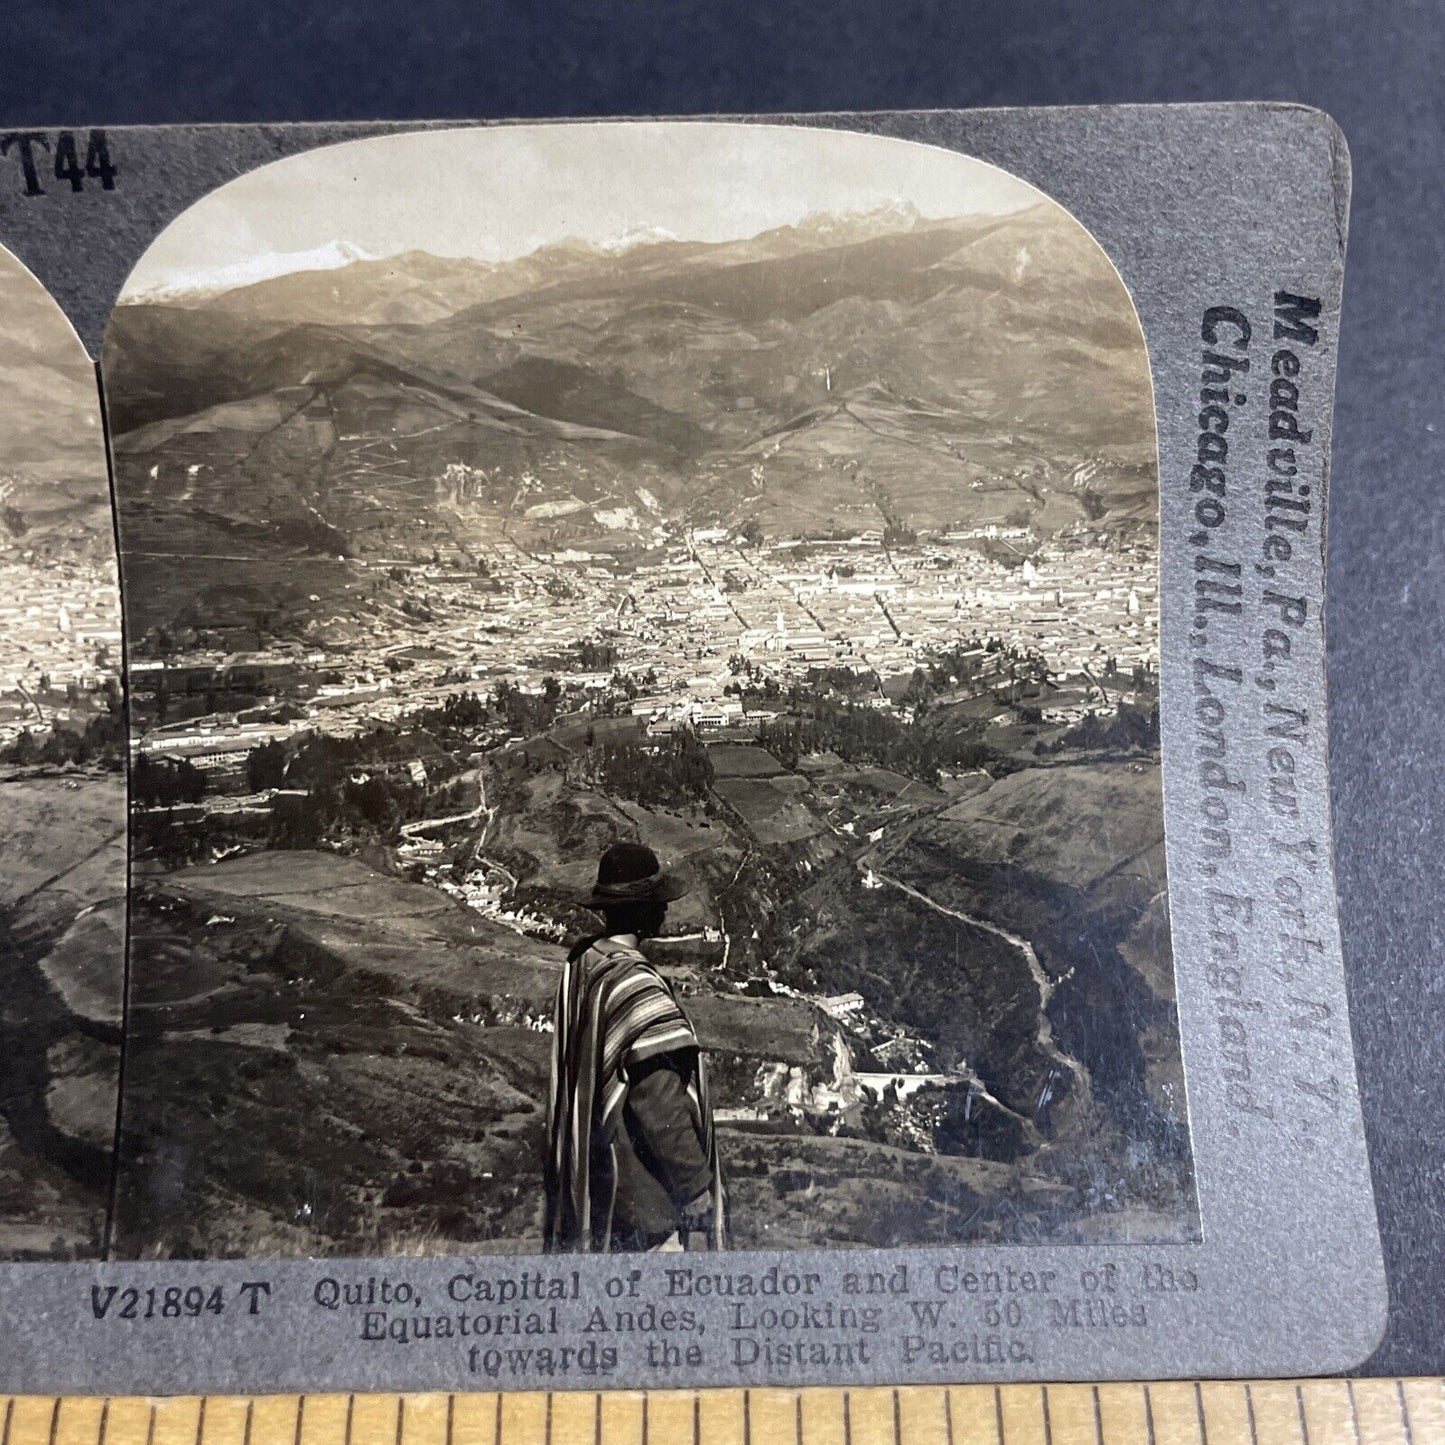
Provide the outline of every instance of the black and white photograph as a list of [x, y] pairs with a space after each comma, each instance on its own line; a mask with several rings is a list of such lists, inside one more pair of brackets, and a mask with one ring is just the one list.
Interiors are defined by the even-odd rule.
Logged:
[[0, 1150], [0, 1257], [11, 1260], [95, 1259], [105, 1247], [120, 1068], [126, 901], [126, 733], [122, 689], [122, 631], [106, 453], [94, 366], [60, 307], [17, 259], [0, 249], [0, 823]]
[[[162, 231], [128, 278], [101, 352], [126, 610], [132, 894], [126, 1065], [113, 1226], [117, 1258], [158, 1259], [1192, 1241], [1199, 1237], [1169, 930], [1159, 722], [1159, 482], [1149, 355], [1128, 289], [1088, 229], [1048, 196], [997, 167], [928, 145], [795, 126], [639, 122], [440, 130], [356, 140], [265, 165], [204, 197]], [[58, 661], [43, 684], [11, 666], [9, 756], [74, 730]], [[116, 635], [58, 596], [60, 638], [96, 637], [95, 667]], [[104, 683], [87, 672], [71, 706], [104, 721]]]

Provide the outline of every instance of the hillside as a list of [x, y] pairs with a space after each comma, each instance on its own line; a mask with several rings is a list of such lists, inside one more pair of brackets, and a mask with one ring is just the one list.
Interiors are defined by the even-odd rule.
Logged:
[[100, 558], [111, 548], [111, 517], [98, 394], [93, 366], [62, 312], [41, 285], [12, 261], [0, 265], [0, 556], [17, 549], [51, 549]]
[[13, 1259], [95, 1257], [103, 1241], [118, 1088], [126, 881], [125, 789], [117, 778], [36, 774], [0, 781], [6, 828], [0, 847], [0, 960], [5, 967], [6, 991], [0, 1006], [0, 1253]]
[[[1158, 759], [1097, 756], [1009, 773], [955, 800], [886, 770], [833, 763], [796, 773], [755, 747], [717, 744], [719, 811], [641, 807], [549, 769], [490, 781], [492, 822], [460, 825], [440, 862], [403, 877], [377, 848], [364, 860], [323, 852], [265, 851], [149, 878], [135, 898], [131, 1051], [118, 1233], [123, 1253], [232, 1254], [523, 1250], [537, 1247], [548, 1015], [564, 953], [559, 943], [512, 932], [503, 917], [550, 920], [571, 936], [591, 923], [572, 903], [609, 840], [642, 835], [683, 860], [695, 884], [651, 950], [678, 986], [709, 1055], [739, 1245], [749, 1247], [993, 1239], [1188, 1238], [1195, 1226], [1164, 893]], [[442, 891], [468, 870], [511, 881], [506, 915], [473, 911]], [[898, 1098], [894, 1070], [946, 1073], [947, 1079]], [[855, 990], [864, 1002], [842, 1020], [826, 1003]], [[769, 789], [791, 810], [781, 830]]]
[[[156, 878], [140, 892], [135, 911], [137, 959], [117, 1234], [123, 1256], [528, 1251], [540, 1246], [541, 1164], [548, 1039], [536, 1026], [548, 1013], [563, 955], [559, 946], [522, 938], [425, 887], [377, 872], [362, 861], [318, 853], [267, 852]], [[1002, 1101], [972, 1089], [972, 1139], [952, 1154], [919, 1151], [907, 1143], [906, 1111], [863, 1112], [867, 1130], [825, 1128], [830, 1111], [864, 1104], [837, 1024], [810, 999], [739, 993], [728, 975], [677, 962], [665, 941], [653, 953], [673, 974], [710, 1057], [738, 1245], [748, 1247], [939, 1242], [955, 1238], [1172, 1237], [1191, 1228], [1181, 1185], [1114, 1155], [1113, 1131], [1089, 1112], [1087, 1083], [1065, 1112], [1029, 1095], [1039, 1081], [1022, 1055], [1009, 1054], [1013, 1012], [1029, 1038], [1039, 1034], [1039, 995], [1007, 972], [1007, 959], [971, 951], [972, 964], [1000, 970], [992, 1004], [955, 971], [952, 987], [1004, 1042], [1003, 1053], [977, 1059]], [[1053, 1142], [1009, 1132], [1008, 1109], [1037, 1118]], [[1080, 1207], [1103, 1180], [1111, 1211], [1091, 1220]], [[919, 1100], [949, 1128], [948, 1104]], [[909, 1009], [906, 981], [894, 1013]]]
[[[987, 789], [934, 815], [870, 855], [870, 866], [915, 888], [937, 907], [984, 921], [1004, 933], [1028, 940], [1038, 965], [1028, 993], [1040, 998], [1049, 1030], [1029, 1045], [1045, 1066], [1062, 1054], [1080, 1064], [1090, 1091], [1140, 1153], [1169, 1160], [1187, 1149], [1166, 902], [1162, 797], [1157, 763], [1139, 760], [1027, 769], [1000, 779]], [[964, 997], [998, 984], [977, 974], [963, 981]], [[988, 1048], [1008, 1050], [1007, 1031], [987, 1036]], [[991, 1009], [967, 1009], [986, 1026]]]
[[[436, 890], [380, 874], [361, 861], [322, 853], [267, 852], [157, 878], [137, 897], [134, 937], [139, 964], [131, 1005], [133, 1071], [127, 1093], [117, 1235], [121, 1254], [283, 1255], [297, 1253], [534, 1250], [540, 1247], [541, 1163], [549, 1036], [537, 1027], [550, 1012], [564, 953], [480, 918]], [[826, 1063], [826, 1016], [793, 1001], [720, 996], [705, 987], [694, 1003], [699, 1032], [711, 1052], [808, 1068]]]

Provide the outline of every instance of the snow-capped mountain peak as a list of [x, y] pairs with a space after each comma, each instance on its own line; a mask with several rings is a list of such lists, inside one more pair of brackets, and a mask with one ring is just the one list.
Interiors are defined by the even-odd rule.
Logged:
[[336, 270], [354, 263], [379, 259], [361, 247], [343, 240], [332, 240], [312, 249], [286, 252], [269, 252], [222, 265], [177, 269], [127, 286], [127, 301], [161, 301], [215, 295], [295, 272]]

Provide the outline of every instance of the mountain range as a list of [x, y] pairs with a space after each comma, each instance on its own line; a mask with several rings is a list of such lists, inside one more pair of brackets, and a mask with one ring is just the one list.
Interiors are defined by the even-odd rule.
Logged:
[[117, 460], [123, 546], [149, 552], [183, 535], [192, 551], [271, 558], [313, 551], [363, 557], [446, 544], [481, 554], [500, 523], [521, 545], [542, 548], [615, 539], [621, 515], [643, 531], [667, 519], [734, 524], [753, 518], [769, 536], [900, 525], [920, 530], [1012, 520], [1046, 533], [1085, 521], [1106, 530], [1152, 525], [1158, 500], [1146, 351], [1124, 285], [1089, 235], [1054, 205], [1042, 204], [1004, 216], [927, 221], [908, 208], [844, 217], [816, 217], [745, 240], [714, 243], [647, 237], [608, 247], [568, 239], [503, 264], [409, 253], [268, 277], [229, 290], [120, 305], [102, 354]]

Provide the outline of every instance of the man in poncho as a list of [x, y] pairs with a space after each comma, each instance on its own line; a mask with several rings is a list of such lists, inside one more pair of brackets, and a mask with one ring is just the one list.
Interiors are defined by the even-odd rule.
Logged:
[[696, 1035], [673, 990], [640, 952], [640, 942], [661, 932], [668, 903], [686, 893], [685, 886], [663, 868], [653, 850], [636, 843], [616, 843], [601, 858], [595, 889], [582, 902], [602, 916], [604, 928], [571, 949], [556, 998], [546, 1168], [545, 1244], [548, 1251], [634, 1251], [725, 1247], [725, 1203], [708, 1099], [705, 1066]]

